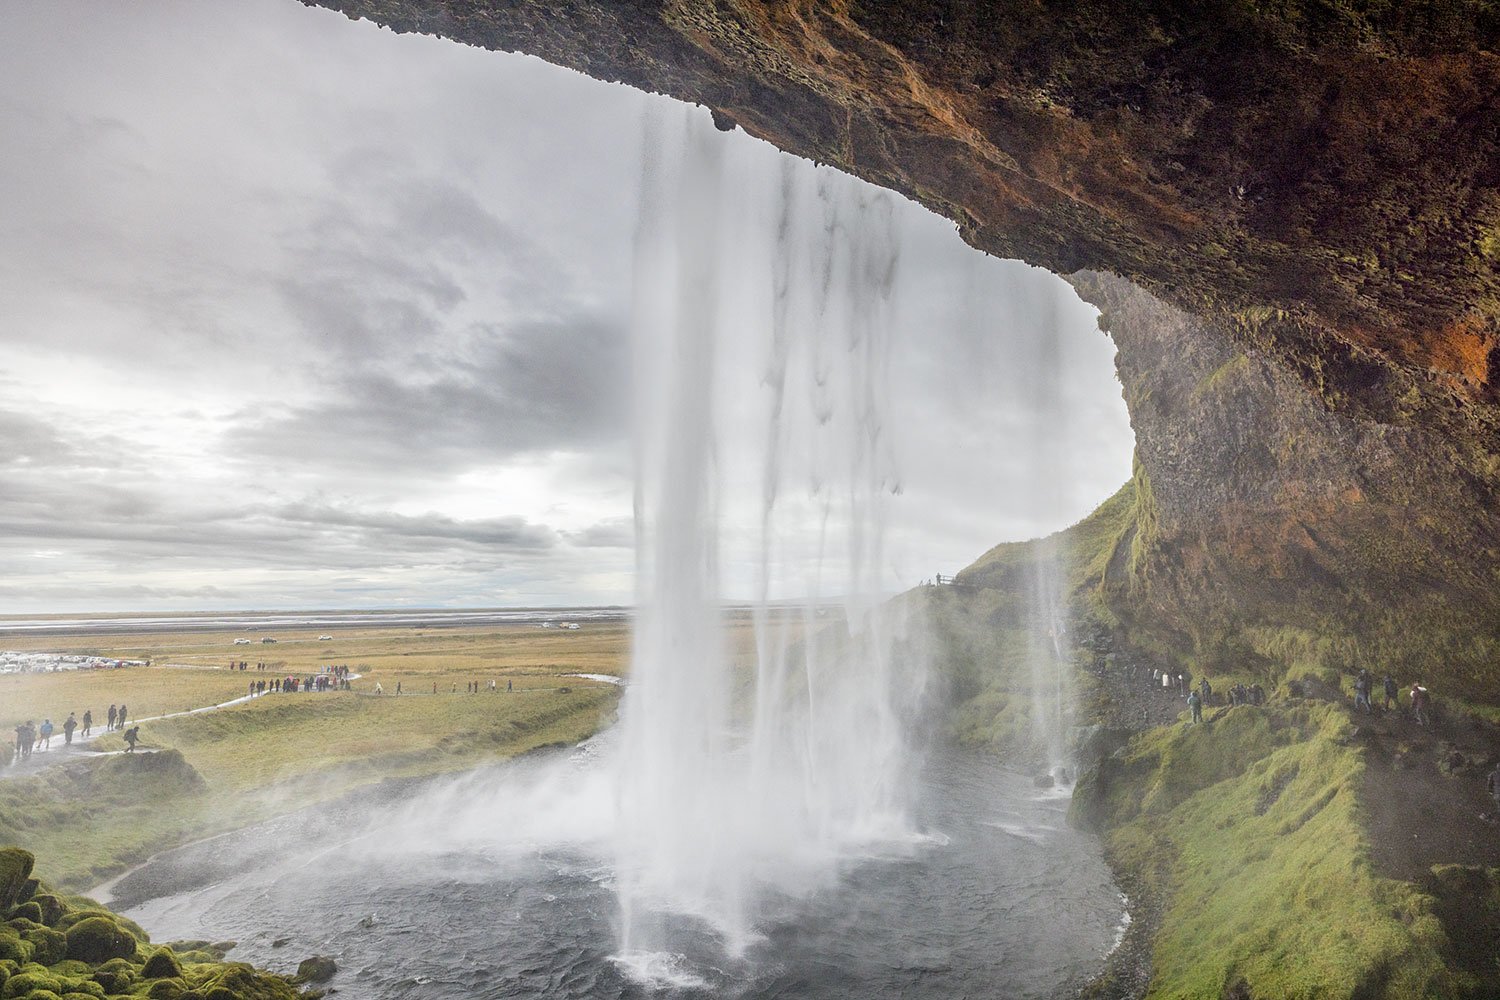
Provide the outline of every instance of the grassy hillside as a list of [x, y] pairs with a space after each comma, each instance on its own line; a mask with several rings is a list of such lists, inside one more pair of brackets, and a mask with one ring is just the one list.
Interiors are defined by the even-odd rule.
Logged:
[[[59, 885], [76, 891], [96, 884], [157, 850], [346, 793], [370, 782], [456, 771], [546, 745], [575, 743], [594, 733], [614, 712], [619, 688], [566, 673], [619, 674], [630, 635], [622, 623], [569, 631], [514, 627], [431, 630], [359, 629], [319, 643], [314, 632], [284, 635], [273, 647], [232, 647], [233, 635], [126, 635], [94, 638], [68, 651], [153, 660], [153, 667], [0, 677], [0, 721], [50, 716], [59, 724], [68, 711], [92, 705], [97, 727], [110, 703], [127, 702], [136, 718], [240, 697], [251, 680], [316, 671], [320, 665], [346, 663], [364, 675], [350, 692], [274, 694], [219, 711], [142, 724], [142, 746], [163, 752], [123, 755], [120, 734], [103, 735], [81, 754], [56, 751], [48, 766], [22, 775], [0, 773], [0, 842], [39, 852]], [[256, 671], [253, 657], [273, 654], [276, 670]], [[247, 671], [228, 670], [229, 656], [251, 663]], [[56, 648], [57, 640], [31, 640], [33, 647]], [[469, 681], [479, 681], [480, 693], [466, 694]]]
[[1493, 895], [1493, 873], [1448, 867], [1442, 880], [1421, 884], [1381, 876], [1374, 862], [1364, 797], [1367, 788], [1365, 755], [1345, 707], [1323, 703], [1290, 703], [1223, 710], [1220, 718], [1201, 726], [1158, 727], [1143, 734], [1080, 781], [1070, 819], [1104, 835], [1109, 856], [1157, 927], [1150, 946], [1152, 968], [1148, 996], [1167, 997], [1422, 998], [1493, 996], [1500, 987], [1500, 965], [1457, 961], [1459, 945], [1468, 937], [1465, 924], [1484, 911], [1457, 905], [1463, 892]]

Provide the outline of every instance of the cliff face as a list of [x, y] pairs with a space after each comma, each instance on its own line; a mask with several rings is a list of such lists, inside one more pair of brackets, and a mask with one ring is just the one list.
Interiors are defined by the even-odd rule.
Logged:
[[1102, 321], [1119, 346], [1118, 367], [1137, 436], [1137, 511], [1103, 572], [1101, 598], [1145, 642], [1193, 658], [1200, 667], [1258, 667], [1264, 674], [1364, 667], [1486, 700], [1500, 699], [1500, 531], [1494, 479], [1462, 472], [1466, 460], [1439, 429], [1416, 422], [1384, 423], [1332, 410], [1271, 355], [1238, 341], [1222, 324], [1191, 317], [1117, 278], [1089, 273], [1073, 277], [1082, 296], [1102, 308]]
[[1108, 313], [1139, 441], [1141, 518], [1105, 585], [1111, 607], [1152, 640], [1199, 657], [1250, 655], [1323, 666], [1378, 655], [1489, 698], [1500, 698], [1497, 525], [1500, 483], [1500, 10], [1486, 0], [1364, 5], [1339, 0], [1065, 3], [1026, 0], [318, 0], [349, 15], [484, 47], [524, 51], [587, 73], [709, 105], [717, 121], [909, 195], [953, 219], [975, 247], [1068, 273], [1086, 269], [1120, 278], [1079, 277], [1079, 288]]

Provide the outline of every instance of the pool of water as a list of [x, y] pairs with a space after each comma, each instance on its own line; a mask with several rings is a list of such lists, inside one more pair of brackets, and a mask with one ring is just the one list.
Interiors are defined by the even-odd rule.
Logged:
[[620, 908], [612, 888], [607, 771], [587, 746], [570, 754], [531, 759], [453, 779], [382, 789], [159, 856], [110, 888], [114, 902], [158, 939], [236, 940], [231, 957], [287, 972], [312, 953], [333, 955], [341, 969], [332, 984], [349, 995], [376, 1000], [524, 997], [956, 998], [969, 996], [1048, 997], [1067, 995], [1096, 973], [1123, 930], [1124, 906], [1094, 839], [1066, 827], [1067, 795], [1037, 788], [990, 757], [961, 753], [938, 754], [928, 763], [913, 814], [918, 835], [903, 847], [840, 859], [834, 877], [805, 891], [760, 901], [751, 945], [739, 956], [728, 955], [713, 931], [689, 918], [665, 917], [664, 950], [647, 954], [619, 954]]

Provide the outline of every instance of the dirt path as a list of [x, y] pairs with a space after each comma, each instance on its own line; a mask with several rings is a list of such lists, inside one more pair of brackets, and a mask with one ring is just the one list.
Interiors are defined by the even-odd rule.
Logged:
[[1367, 767], [1363, 794], [1377, 871], [1388, 877], [1420, 881], [1434, 864], [1458, 864], [1500, 867], [1500, 822], [1496, 821], [1497, 805], [1486, 791], [1486, 777], [1500, 759], [1500, 727], [1473, 718], [1437, 718], [1434, 727], [1424, 729], [1394, 713], [1387, 715], [1352, 715], [1366, 750]]
[[[71, 744], [67, 744], [60, 728], [53, 734], [51, 747], [47, 749], [37, 748], [29, 758], [15, 761], [8, 767], [0, 768], [0, 780], [31, 775], [50, 767], [81, 758], [123, 753], [127, 751], [95, 751], [89, 745], [111, 731], [97, 725], [87, 737], [76, 731]], [[240, 696], [230, 700], [187, 710], [140, 718], [131, 717], [122, 729], [149, 723], [213, 712], [277, 694], [281, 692], [264, 691]], [[352, 673], [347, 679], [351, 681], [359, 679], [362, 675]], [[311, 694], [316, 692], [297, 692]]]

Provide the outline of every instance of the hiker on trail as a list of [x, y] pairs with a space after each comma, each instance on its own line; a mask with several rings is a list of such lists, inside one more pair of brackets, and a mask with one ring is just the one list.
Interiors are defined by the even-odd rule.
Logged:
[[91, 710], [86, 710], [82, 720], [82, 737], [86, 738], [90, 736], [92, 727], [92, 717]]
[[433, 684], [433, 688], [432, 692], [435, 696], [438, 692], [438, 685], [436, 681]]
[[112, 731], [116, 728], [117, 714], [117, 710], [115, 705], [111, 704], [108, 711], [108, 724], [107, 731]]
[[1266, 694], [1262, 686], [1258, 682], [1250, 688], [1251, 703], [1257, 706], [1264, 705], [1266, 701]]
[[54, 731], [54, 727], [50, 719], [44, 719], [40, 732], [42, 749], [50, 749], [50, 740]]
[[1196, 691], [1189, 693], [1187, 703], [1191, 711], [1191, 723], [1197, 724], [1202, 722], [1202, 701]]
[[125, 727], [127, 718], [127, 707], [123, 702], [120, 706], [118, 716], [118, 728], [122, 729]]
[[24, 758], [25, 732], [25, 723], [15, 726], [15, 760], [18, 762]]
[[1202, 703], [1207, 704], [1211, 703], [1212, 688], [1210, 683], [1206, 676], [1200, 679], [1199, 690], [1200, 696]]
[[136, 750], [136, 745], [139, 739], [139, 726], [136, 726], [124, 732], [124, 739], [127, 745], [126, 753], [132, 753]]
[[[396, 694], [399, 695], [402, 693], [402, 682], [398, 681], [397, 689], [396, 690]], [[377, 682], [377, 687], [379, 686]]]
[[36, 731], [34, 721], [28, 720], [19, 731], [19, 733], [22, 743], [23, 758], [30, 758], [34, 749], [36, 738]]
[[[383, 688], [380, 682], [376, 682], [374, 694], [378, 695], [383, 695]], [[398, 692], [399, 694], [399, 687]]]
[[1413, 683], [1410, 693], [1411, 707], [1414, 719], [1418, 725], [1426, 726], [1430, 724], [1429, 701], [1429, 696], [1426, 688], [1417, 683]]
[[1391, 711], [1392, 705], [1395, 702], [1399, 707], [1398, 690], [1398, 685], [1388, 673], [1383, 680], [1383, 686], [1385, 698], [1384, 707], [1387, 712]]
[[509, 694], [513, 689], [513, 682], [508, 678], [506, 690]]
[[63, 726], [65, 737], [65, 745], [71, 745], [73, 738], [74, 731], [79, 724], [71, 711]]
[[1363, 709], [1367, 715], [1371, 713], [1371, 706], [1370, 693], [1371, 679], [1367, 670], [1362, 668], [1359, 673], [1355, 683], [1355, 710]]

